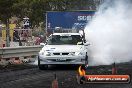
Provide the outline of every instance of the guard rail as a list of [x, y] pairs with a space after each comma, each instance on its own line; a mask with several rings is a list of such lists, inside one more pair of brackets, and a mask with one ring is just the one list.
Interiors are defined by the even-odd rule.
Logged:
[[12, 47], [8, 47], [0, 48], [0, 58], [4, 59], [5, 58], [18, 57], [30, 56], [34, 55], [38, 55], [38, 52], [41, 50], [42, 46], [38, 45], [34, 46], [24, 46]]

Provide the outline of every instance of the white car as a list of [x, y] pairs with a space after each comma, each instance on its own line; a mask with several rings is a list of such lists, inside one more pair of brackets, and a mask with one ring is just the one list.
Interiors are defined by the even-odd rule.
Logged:
[[55, 33], [51, 34], [47, 40], [47, 42], [45, 43], [41, 43], [41, 45], [43, 45], [42, 51], [41, 49], [38, 56], [38, 63], [39, 69], [44, 69], [48, 67], [48, 65], [56, 65], [61, 64], [66, 65], [70, 64], [77, 65], [84, 65], [88, 63], [87, 48], [89, 44], [85, 43], [84, 42], [83, 36], [79, 33]]

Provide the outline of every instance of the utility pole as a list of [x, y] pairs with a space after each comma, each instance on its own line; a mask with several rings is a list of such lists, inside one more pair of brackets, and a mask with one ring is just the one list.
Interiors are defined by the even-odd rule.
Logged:
[[9, 27], [9, 18], [7, 18], [6, 27], [6, 47], [10, 47], [10, 43], [9, 36], [10, 38]]

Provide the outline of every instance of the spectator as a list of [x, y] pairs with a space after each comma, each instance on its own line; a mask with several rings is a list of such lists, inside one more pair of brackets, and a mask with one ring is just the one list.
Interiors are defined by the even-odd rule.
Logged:
[[39, 45], [41, 41], [39, 37], [37, 37], [35, 41], [35, 45]]
[[14, 30], [13, 37], [13, 41], [15, 42], [19, 41], [20, 38], [17, 31]]

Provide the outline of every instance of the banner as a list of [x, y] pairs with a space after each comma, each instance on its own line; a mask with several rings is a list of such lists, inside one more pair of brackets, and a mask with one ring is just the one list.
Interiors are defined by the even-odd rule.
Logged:
[[6, 40], [6, 30], [4, 29], [2, 29], [2, 39], [5, 40]]
[[10, 35], [11, 41], [13, 41], [13, 37], [14, 29], [16, 28], [16, 24], [9, 24], [9, 30], [10, 28], [9, 32], [10, 30]]
[[16, 24], [9, 24], [9, 29], [13, 29], [16, 28]]
[[85, 24], [88, 24], [94, 15], [95, 13], [95, 11], [68, 11], [62, 12], [64, 11], [60, 12], [62, 11], [51, 11], [47, 12], [47, 19], [46, 17], [47, 21], [47, 25], [46, 23], [47, 27], [47, 31], [52, 30], [52, 31], [57, 27], [59, 27], [63, 29], [75, 29], [79, 30], [80, 29], [85, 29], [83, 28], [87, 25]]

